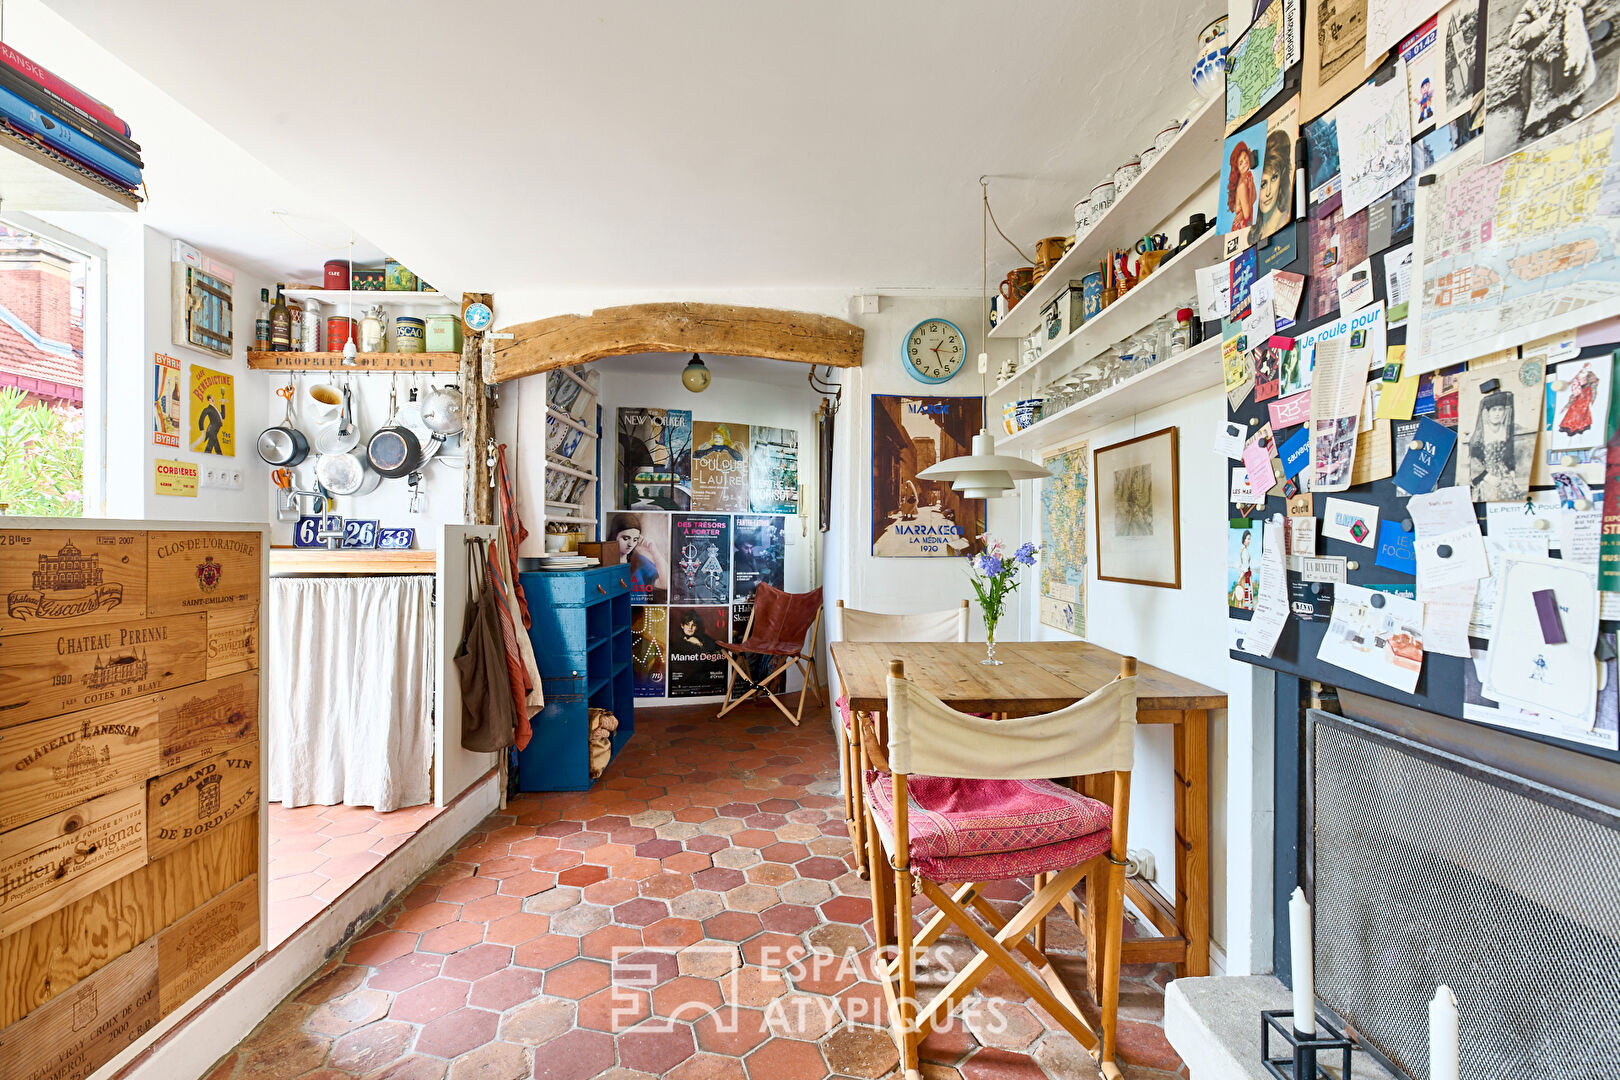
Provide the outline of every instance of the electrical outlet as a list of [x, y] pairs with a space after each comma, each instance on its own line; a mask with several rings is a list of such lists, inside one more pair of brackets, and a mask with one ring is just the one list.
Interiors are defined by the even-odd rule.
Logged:
[[199, 466], [198, 484], [199, 488], [222, 490], [243, 490], [245, 485], [245, 471], [240, 467], [221, 465], [204, 464]]

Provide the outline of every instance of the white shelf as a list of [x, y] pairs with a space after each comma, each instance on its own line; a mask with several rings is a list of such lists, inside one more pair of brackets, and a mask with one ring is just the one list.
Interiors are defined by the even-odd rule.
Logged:
[[562, 464], [554, 461], [548, 457], [545, 462], [545, 468], [549, 470], [594, 482], [599, 479], [594, 472], [587, 471], [574, 466]]
[[1060, 444], [1099, 427], [1216, 385], [1223, 385], [1224, 375], [1221, 363], [1221, 340], [1217, 337], [1209, 339], [1130, 378], [1038, 422], [1014, 435], [998, 437], [997, 450], [1008, 453], [1043, 450]]
[[1056, 357], [1071, 354], [1076, 361], [1083, 361], [1099, 354], [1124, 337], [1140, 330], [1169, 311], [1172, 306], [1193, 296], [1196, 289], [1194, 270], [1218, 261], [1221, 244], [1221, 235], [1212, 229], [1173, 259], [1163, 264], [1124, 295], [1070, 334], [1048, 346], [1037, 361], [995, 387], [993, 393], [998, 393], [1023, 377], [1036, 375]]
[[559, 522], [572, 524], [595, 525], [598, 520], [594, 517], [585, 517], [558, 515], [547, 515], [545, 519], [546, 523]]
[[420, 292], [367, 290], [284, 289], [284, 296], [294, 299], [309, 299], [336, 305], [403, 305], [459, 306], [459, 300], [438, 292]]
[[[1109, 249], [1127, 249], [1219, 173], [1224, 124], [1224, 95], [1216, 95], [1189, 121], [1175, 140], [1116, 202], [1109, 210], [989, 333], [990, 338], [1021, 338], [1033, 333], [1040, 323], [1041, 309], [1072, 281], [1095, 271]], [[1168, 230], [1172, 246], [1176, 240], [1176, 226]]]

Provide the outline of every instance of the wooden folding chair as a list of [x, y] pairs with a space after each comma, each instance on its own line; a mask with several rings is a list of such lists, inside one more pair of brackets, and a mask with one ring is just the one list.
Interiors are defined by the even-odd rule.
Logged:
[[[817, 680], [814, 650], [821, 615], [822, 589], [792, 595], [763, 582], [756, 588], [753, 605], [741, 643], [720, 642], [729, 665], [725, 699], [717, 715], [722, 716], [756, 695], [763, 695], [797, 726], [801, 721], [806, 693], [814, 693], [818, 701], [824, 701]], [[796, 712], [789, 710], [778, 698], [787, 695], [785, 674], [796, 667], [804, 677]], [[765, 675], [756, 680], [748, 660], [750, 656], [763, 656], [776, 663]], [[739, 676], [747, 688], [743, 694], [734, 696]], [[779, 678], [783, 680], [775, 688], [771, 684]]]
[[[868, 762], [876, 771], [867, 786], [874, 866], [884, 857], [893, 865], [894, 918], [876, 920], [879, 952], [894, 948], [894, 960], [878, 962], [894, 1036], [908, 1080], [919, 1077], [919, 1046], [928, 1033], [946, 1021], [994, 966], [1002, 969], [1097, 1059], [1106, 1078], [1122, 1076], [1115, 1063], [1126, 841], [1136, 705], [1135, 658], [1125, 657], [1119, 678], [1066, 709], [1034, 716], [996, 720], [957, 712], [904, 677], [903, 663], [891, 661], [885, 742], [864, 717], [859, 725]], [[1087, 877], [1089, 938], [1101, 951], [1100, 1032], [1089, 1025], [1044, 952], [1044, 919]], [[924, 1009], [916, 998], [916, 957], [954, 927], [979, 950]], [[987, 881], [1032, 878], [1034, 894], [1012, 918], [1003, 918], [983, 895]], [[1112, 805], [1094, 800], [1044, 778], [1111, 780]], [[929, 898], [938, 911], [919, 931], [912, 926], [913, 889]]]
[[[865, 642], [967, 642], [969, 626], [969, 602], [963, 598], [959, 607], [919, 613], [891, 614], [846, 607], [843, 600], [836, 601], [838, 619], [837, 640]], [[856, 736], [852, 713], [845, 698], [837, 700], [844, 754], [842, 776], [845, 817], [854, 850], [856, 874], [863, 879], [869, 879], [870, 869], [866, 849], [864, 789], [862, 781], [864, 770], [860, 741]]]

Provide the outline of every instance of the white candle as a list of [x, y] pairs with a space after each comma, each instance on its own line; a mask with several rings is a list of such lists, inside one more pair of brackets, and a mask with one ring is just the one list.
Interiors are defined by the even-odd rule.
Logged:
[[1429, 1080], [1458, 1080], [1460, 1063], [1458, 1015], [1454, 993], [1446, 985], [1440, 985], [1429, 1005], [1429, 1023], [1430, 1057]]
[[1295, 1031], [1307, 1035], [1314, 1035], [1316, 1031], [1314, 1011], [1314, 960], [1312, 942], [1311, 908], [1300, 888], [1296, 887], [1289, 902], [1293, 991], [1293, 1022]]

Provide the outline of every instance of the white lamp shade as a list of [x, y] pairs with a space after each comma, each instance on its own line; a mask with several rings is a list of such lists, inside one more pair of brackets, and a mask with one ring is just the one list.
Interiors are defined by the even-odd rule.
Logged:
[[952, 488], [969, 498], [998, 498], [1014, 488], [1017, 480], [1045, 477], [1050, 475], [1048, 468], [1018, 457], [996, 455], [993, 435], [982, 430], [972, 439], [972, 454], [948, 459], [935, 464], [917, 474], [919, 479], [952, 482]]

